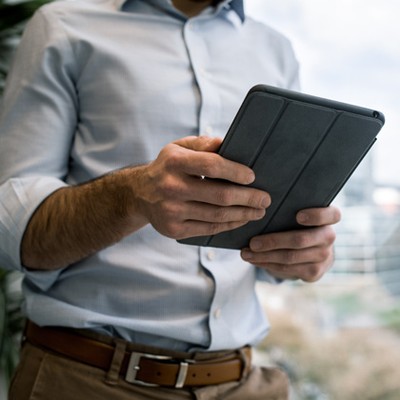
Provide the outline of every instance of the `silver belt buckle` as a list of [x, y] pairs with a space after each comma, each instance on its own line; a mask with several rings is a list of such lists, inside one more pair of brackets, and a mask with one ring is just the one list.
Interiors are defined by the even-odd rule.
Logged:
[[[146, 382], [142, 381], [136, 379], [137, 374], [140, 369], [139, 363], [141, 358], [153, 359], [155, 360], [164, 361], [173, 360], [173, 357], [167, 356], [133, 352], [131, 354], [126, 375], [125, 380], [130, 383], [150, 387], [158, 387], [161, 385]], [[182, 388], [184, 385], [188, 370], [189, 362], [184, 361], [179, 363], [179, 370], [177, 378], [174, 387], [177, 388]]]

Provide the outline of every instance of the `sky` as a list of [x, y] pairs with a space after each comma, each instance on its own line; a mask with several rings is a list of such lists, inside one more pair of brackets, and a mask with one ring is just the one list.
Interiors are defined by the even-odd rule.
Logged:
[[245, 0], [246, 12], [256, 19], [264, 22], [283, 33], [291, 40], [301, 67], [300, 74], [302, 91], [311, 94], [379, 110], [385, 114], [386, 122], [370, 155], [372, 159], [374, 180], [381, 185], [393, 185], [400, 186], [400, 8], [400, 0], [337, 0], [333, 2], [324, 0]]

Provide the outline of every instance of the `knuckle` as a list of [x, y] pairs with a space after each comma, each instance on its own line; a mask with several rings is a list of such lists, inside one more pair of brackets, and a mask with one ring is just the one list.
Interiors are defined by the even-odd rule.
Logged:
[[209, 157], [208, 157], [203, 160], [202, 169], [204, 173], [205, 176], [210, 177], [217, 177], [218, 173], [218, 167], [214, 159], [212, 159]]
[[166, 224], [164, 228], [164, 233], [167, 237], [176, 239], [181, 238], [184, 234], [184, 230], [183, 230], [181, 225], [178, 223], [171, 221]]
[[314, 282], [320, 279], [329, 269], [333, 263], [333, 252], [332, 248], [324, 248], [320, 249], [319, 256], [318, 260], [316, 257], [315, 261], [310, 263], [305, 271], [305, 276], [303, 280], [307, 282]]
[[222, 222], [227, 221], [229, 216], [229, 212], [227, 208], [225, 207], [217, 207], [214, 213], [214, 220], [217, 222]]
[[273, 234], [271, 234], [269, 235], [264, 237], [260, 237], [259, 236], [258, 241], [262, 242], [262, 247], [266, 250], [273, 250], [278, 248], [279, 246], [279, 242], [277, 236]]
[[284, 253], [284, 260], [285, 264], [289, 265], [296, 264], [298, 259], [298, 256], [297, 251], [293, 250], [286, 250]]
[[179, 182], [175, 180], [173, 176], [169, 175], [167, 175], [161, 181], [159, 185], [159, 188], [166, 198], [176, 198], [182, 193], [182, 189], [179, 184]]
[[293, 248], [298, 249], [305, 248], [309, 246], [310, 241], [309, 236], [307, 233], [303, 232], [297, 232], [293, 235], [292, 239], [292, 243], [291, 243]]
[[165, 162], [165, 168], [168, 170], [177, 168], [181, 166], [184, 160], [184, 156], [183, 156], [182, 152], [178, 151], [174, 148], [166, 146], [165, 151], [166, 152], [168, 152], [168, 157], [166, 157]]
[[314, 263], [309, 265], [303, 277], [303, 281], [311, 283], [317, 281], [322, 277], [324, 270], [321, 264], [317, 263]]
[[181, 220], [182, 209], [181, 204], [169, 201], [161, 203], [159, 210], [159, 215], [162, 215], [162, 224], [159, 225], [163, 234], [168, 237], [178, 239], [184, 235], [184, 226], [182, 218]]
[[339, 222], [340, 221], [342, 217], [341, 215], [341, 211], [337, 208], [335, 206], [334, 210], [333, 215], [335, 222]]
[[214, 235], [224, 231], [226, 231], [234, 229], [242, 225], [242, 223], [240, 222], [231, 222], [221, 223], [215, 222], [209, 224], [209, 231], [211, 235]]
[[336, 233], [334, 229], [330, 227], [328, 228], [326, 235], [326, 239], [328, 244], [333, 244], [335, 242], [336, 238]]
[[227, 190], [221, 189], [216, 192], [216, 199], [218, 203], [218, 204], [225, 205], [227, 206], [232, 204], [233, 198], [233, 196], [231, 192]]
[[179, 216], [180, 212], [180, 208], [178, 204], [168, 201], [167, 201], [162, 204], [161, 208], [162, 214], [165, 220], [168, 221], [176, 221], [176, 216]]
[[332, 252], [330, 248], [324, 247], [320, 249], [320, 258], [321, 262], [324, 261], [331, 259], [332, 255]]
[[211, 223], [209, 228], [210, 230], [210, 234], [213, 235], [217, 234], [217, 233], [221, 232], [221, 224], [217, 223]]

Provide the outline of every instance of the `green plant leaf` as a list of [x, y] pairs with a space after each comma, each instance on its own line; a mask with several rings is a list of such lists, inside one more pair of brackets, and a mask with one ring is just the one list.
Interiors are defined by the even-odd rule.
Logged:
[[28, 19], [34, 13], [36, 9], [45, 4], [48, 3], [48, 0], [34, 0], [30, 1], [26, 1], [21, 3], [13, 4], [0, 3], [0, 32], [6, 30], [15, 28], [15, 26], [20, 24]]

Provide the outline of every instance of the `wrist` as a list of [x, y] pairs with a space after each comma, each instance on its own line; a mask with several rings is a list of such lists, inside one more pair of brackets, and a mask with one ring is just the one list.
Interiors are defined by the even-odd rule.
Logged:
[[115, 217], [123, 223], [127, 225], [133, 232], [149, 223], [144, 211], [142, 190], [145, 185], [143, 177], [146, 166], [139, 166], [135, 167], [128, 167], [112, 173], [108, 177], [107, 182], [104, 182], [104, 186], [110, 195], [115, 212]]

